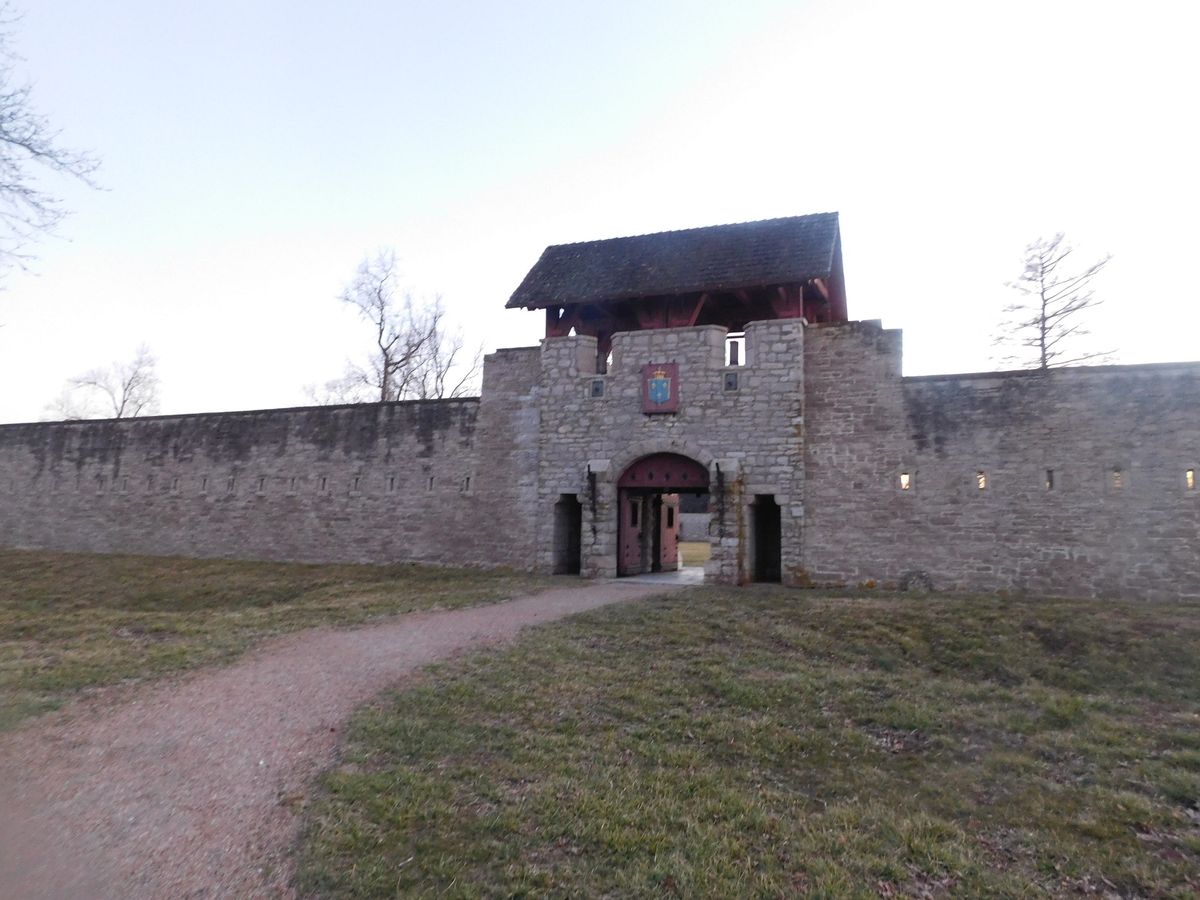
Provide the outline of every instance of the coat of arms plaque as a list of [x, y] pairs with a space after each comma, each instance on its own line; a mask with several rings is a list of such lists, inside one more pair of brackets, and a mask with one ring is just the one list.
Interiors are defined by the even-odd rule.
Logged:
[[643, 413], [650, 414], [673, 413], [678, 412], [678, 363], [653, 363], [643, 366]]

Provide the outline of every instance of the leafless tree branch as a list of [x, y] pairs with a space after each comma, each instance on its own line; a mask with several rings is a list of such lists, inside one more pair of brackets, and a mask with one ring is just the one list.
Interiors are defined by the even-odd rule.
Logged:
[[93, 369], [70, 379], [58, 397], [47, 406], [47, 412], [54, 417], [64, 419], [77, 419], [103, 417], [128, 418], [155, 413], [158, 407], [159, 380], [156, 373], [156, 360], [147, 346], [142, 345], [137, 350], [133, 359], [127, 363], [115, 363], [107, 367]]
[[9, 2], [0, 2], [0, 266], [24, 265], [30, 257], [25, 249], [31, 241], [55, 228], [66, 214], [59, 198], [41, 184], [40, 176], [45, 173], [69, 176], [95, 187], [92, 177], [100, 164], [92, 154], [64, 148], [59, 142], [60, 134], [33, 108], [30, 85], [18, 81], [15, 71], [16, 56], [10, 45], [10, 34], [19, 18]]
[[1068, 347], [1074, 340], [1090, 333], [1076, 317], [1104, 302], [1096, 299], [1090, 285], [1094, 277], [1103, 270], [1112, 257], [1107, 256], [1082, 270], [1068, 274], [1062, 273], [1064, 261], [1075, 251], [1065, 241], [1065, 235], [1060, 233], [1049, 239], [1039, 239], [1027, 247], [1021, 277], [1007, 285], [1023, 297], [1005, 308], [1006, 319], [993, 344], [1019, 348], [1017, 352], [1001, 357], [1003, 363], [1026, 364], [1041, 369], [1084, 362], [1110, 359], [1114, 351], [1072, 352]]
[[461, 396], [473, 387], [481, 366], [482, 349], [469, 359], [464, 356], [464, 340], [460, 332], [449, 330], [441, 296], [420, 303], [409, 290], [401, 289], [394, 252], [385, 250], [363, 260], [339, 299], [354, 308], [371, 326], [375, 345], [365, 366], [353, 366], [343, 378], [325, 384], [323, 391], [309, 391], [315, 402], [345, 402], [328, 399], [338, 397], [366, 400], [365, 391], [370, 390], [373, 399], [383, 402], [405, 399], [436, 399]]

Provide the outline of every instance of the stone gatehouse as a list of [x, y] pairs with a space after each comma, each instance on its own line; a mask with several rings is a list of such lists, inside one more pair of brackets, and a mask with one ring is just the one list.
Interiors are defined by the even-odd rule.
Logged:
[[702, 510], [711, 553], [704, 574], [709, 581], [902, 585], [1151, 599], [1200, 596], [1200, 363], [902, 377], [900, 332], [848, 317], [837, 215], [823, 214], [549, 247], [507, 304], [545, 316], [546, 336], [538, 347], [500, 350], [486, 358], [480, 398], [0, 426], [0, 547], [317, 561], [470, 563], [606, 577], [674, 568], [683, 509]]

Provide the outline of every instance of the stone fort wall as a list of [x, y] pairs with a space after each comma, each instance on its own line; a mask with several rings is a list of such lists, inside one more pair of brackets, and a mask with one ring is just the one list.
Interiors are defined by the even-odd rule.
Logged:
[[[784, 564], [800, 565], [800, 519], [805, 463], [798, 432], [803, 404], [804, 326], [799, 319], [752, 322], [746, 329], [746, 366], [725, 367], [725, 329], [715, 326], [637, 331], [613, 335], [613, 358], [606, 375], [596, 376], [596, 339], [585, 336], [554, 338], [543, 341], [541, 404], [540, 509], [547, 510], [562, 494], [577, 495], [583, 504], [583, 573], [608, 577], [616, 574], [617, 480], [628, 465], [645, 455], [668, 452], [691, 457], [709, 469], [713, 499], [708, 532], [713, 552], [705, 573], [713, 580], [737, 583], [748, 579], [753, 537], [747, 526], [748, 507], [756, 494], [771, 494], [784, 509], [781, 519]], [[679, 364], [679, 413], [649, 416], [642, 412], [642, 365], [672, 362]], [[550, 516], [539, 516], [538, 525], [539, 567], [549, 568], [553, 544]], [[737, 373], [738, 390], [726, 390], [725, 373]], [[592, 384], [602, 382], [602, 394], [594, 396]]]
[[808, 328], [805, 354], [807, 466], [803, 567], [794, 577], [816, 581], [898, 583], [928, 579], [936, 589], [1002, 590], [1085, 596], [1200, 597], [1200, 412], [1200, 364], [1086, 367], [1037, 372], [900, 378], [900, 333], [864, 322]]
[[468, 399], [76, 422], [0, 426], [0, 546], [83, 551], [310, 561], [388, 562], [410, 560], [437, 562], [461, 561], [461, 534], [474, 522], [478, 484], [475, 437], [480, 402]]
[[[771, 495], [781, 508], [783, 578], [788, 583], [890, 584], [1090, 596], [1200, 597], [1200, 416], [1196, 411], [1200, 363], [902, 378], [900, 333], [869, 322], [806, 327], [800, 320], [775, 320], [747, 325], [747, 365], [725, 367], [723, 330], [712, 326], [616, 334], [609, 374], [596, 377], [593, 337], [549, 338], [539, 347], [497, 351], [485, 361], [483, 398], [84, 422], [0, 425], [0, 547], [317, 561], [473, 563], [553, 570], [556, 543], [554, 505], [566, 493], [581, 503], [583, 573], [606, 577], [616, 572], [616, 480], [627, 465], [649, 453], [677, 452], [702, 462], [711, 474], [709, 579], [739, 583], [752, 577], [754, 496]], [[680, 364], [680, 412], [646, 417], [640, 409], [641, 365], [674, 361]], [[735, 370], [739, 388], [728, 391], [724, 376]]]

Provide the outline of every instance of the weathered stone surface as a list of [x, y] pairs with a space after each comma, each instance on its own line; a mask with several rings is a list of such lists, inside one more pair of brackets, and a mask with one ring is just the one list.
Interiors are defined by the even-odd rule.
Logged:
[[[713, 326], [620, 333], [613, 338], [613, 359], [606, 375], [595, 376], [596, 340], [589, 337], [551, 338], [542, 343], [541, 421], [556, 425], [543, 431], [540, 443], [539, 510], [545, 510], [563, 494], [577, 494], [583, 504], [583, 572], [588, 575], [612, 577], [616, 574], [617, 518], [617, 479], [633, 461], [655, 453], [678, 453], [696, 460], [709, 469], [712, 492], [724, 485], [725, 502], [712, 502], [709, 532], [714, 548], [705, 572], [712, 581], [739, 582], [748, 579], [751, 549], [743, 506], [757, 494], [773, 494], [782, 505], [801, 493], [804, 471], [803, 451], [793, 421], [803, 414], [802, 375], [804, 328], [800, 319], [751, 323], [746, 330], [747, 364], [738, 368], [739, 390], [725, 390], [725, 329]], [[680, 411], [673, 415], [645, 415], [642, 410], [642, 366], [662, 362], [679, 363]], [[789, 516], [783, 522], [784, 566], [800, 566], [800, 522]], [[547, 516], [536, 518], [539, 569], [550, 567], [553, 543]], [[604, 380], [603, 396], [592, 397], [591, 383], [599, 376]], [[591, 460], [605, 460], [603, 472], [593, 465], [590, 484], [587, 469]]]
[[[1200, 491], [1187, 489], [1186, 470], [1200, 471], [1199, 364], [1120, 366], [900, 379], [900, 334], [866, 323], [808, 328], [806, 349], [808, 470], [803, 562], [813, 581], [898, 583], [914, 570], [927, 574], [935, 589], [970, 589], [1094, 596], [1137, 596], [1160, 599], [1200, 596]], [[900, 490], [900, 474], [909, 473], [910, 490]]]
[[[736, 583], [753, 577], [755, 496], [770, 495], [781, 509], [783, 580], [792, 584], [837, 583], [1158, 598], [1200, 595], [1200, 491], [1185, 483], [1188, 469], [1200, 479], [1200, 363], [902, 378], [900, 334], [871, 321], [811, 327], [794, 318], [748, 324], [745, 366], [725, 367], [725, 331], [715, 326], [640, 331], [614, 335], [612, 366], [597, 377], [594, 337], [551, 338], [539, 347], [497, 351], [486, 360], [482, 398], [107, 421], [0, 426], [0, 546], [112, 552], [375, 562], [406, 560], [554, 569], [555, 505], [563, 494], [575, 495], [582, 507], [583, 574], [608, 577], [616, 573], [617, 481], [628, 466], [645, 455], [676, 452], [696, 460], [710, 471], [708, 579]], [[679, 365], [679, 412], [669, 416], [642, 413], [642, 365], [673, 361]]]
[[470, 399], [149, 418], [132, 420], [0, 426], [0, 545], [85, 551], [317, 561], [385, 562], [407, 560], [448, 562], [460, 559], [458, 524], [468, 518], [475, 465], [474, 438], [480, 402]]

